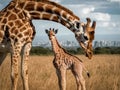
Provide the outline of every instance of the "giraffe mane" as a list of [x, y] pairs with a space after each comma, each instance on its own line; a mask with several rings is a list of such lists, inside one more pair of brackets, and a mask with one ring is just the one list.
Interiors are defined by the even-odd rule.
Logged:
[[[61, 47], [65, 53], [66, 53], [71, 56], [74, 56], [72, 54], [67, 51], [67, 50], [62, 47]], [[73, 57], [77, 57], [75, 58], [79, 59], [80, 62], [84, 62], [76, 56]]]
[[65, 11], [69, 13], [69, 14], [74, 16], [79, 20], [79, 17], [75, 16], [74, 13], [70, 10], [54, 2], [47, 0], [36, 0], [36, 1], [45, 3], [53, 5], [60, 8]]
[[73, 56], [79, 60], [80, 62], [84, 62], [76, 56], [75, 56], [70, 53], [58, 43], [57, 38], [56, 40], [59, 47], [60, 48], [65, 52], [63, 53], [66, 53], [71, 56]]
[[[61, 48], [62, 49], [64, 53], [66, 53], [71, 56], [74, 56], [70, 53], [60, 45], [55, 35], [55, 38], [56, 42], [60, 49]], [[73, 57], [76, 57], [80, 62], [84, 62], [82, 60], [75, 56]]]

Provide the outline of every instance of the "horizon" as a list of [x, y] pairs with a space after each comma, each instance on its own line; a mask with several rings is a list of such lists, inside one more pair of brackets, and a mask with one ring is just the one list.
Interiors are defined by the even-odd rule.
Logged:
[[[95, 40], [94, 38], [93, 43], [96, 41], [120, 41], [119, 36], [120, 35], [97, 35], [97, 38], [95, 35]], [[67, 42], [68, 41], [73, 42], [77, 44], [78, 44], [77, 40], [75, 39], [74, 35], [70, 34], [72, 35], [58, 35], [60, 34], [56, 35], [57, 40], [61, 43], [62, 42]], [[50, 41], [47, 35], [42, 35], [35, 37], [35, 39], [33, 41], [33, 45], [40, 43], [48, 43], [49, 42], [50, 44]]]

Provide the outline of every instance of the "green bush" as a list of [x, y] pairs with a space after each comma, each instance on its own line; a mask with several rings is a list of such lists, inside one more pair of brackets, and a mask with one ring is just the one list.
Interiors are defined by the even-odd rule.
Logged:
[[[120, 54], [120, 47], [98, 47], [94, 49], [93, 52], [95, 54]], [[30, 54], [33, 55], [53, 55], [53, 51], [49, 48], [45, 48], [37, 46], [38, 47], [32, 47]], [[72, 54], [84, 54], [84, 52], [82, 48], [76, 48], [78, 49], [72, 48], [65, 48], [66, 51]]]
[[30, 54], [33, 55], [48, 55], [53, 54], [52, 50], [48, 49], [50, 48], [37, 47], [32, 47]]
[[120, 47], [98, 47], [94, 49], [94, 54], [120, 54]]

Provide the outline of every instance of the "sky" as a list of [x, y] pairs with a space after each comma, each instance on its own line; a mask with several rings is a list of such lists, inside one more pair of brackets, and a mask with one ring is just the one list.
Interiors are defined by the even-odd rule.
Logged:
[[[97, 24], [95, 34], [95, 40], [98, 39], [103, 39], [108, 38], [109, 35], [109, 39], [113, 40], [118, 39], [119, 41], [120, 37], [120, 0], [50, 0], [60, 4], [65, 7], [71, 10], [76, 15], [80, 18], [82, 22], [86, 22], [86, 17], [90, 17], [92, 21], [95, 20]], [[32, 21], [35, 27], [37, 33], [35, 37], [35, 40], [46, 41], [46, 38], [48, 41], [48, 38], [44, 31], [45, 29], [54, 28], [59, 29], [58, 35], [59, 39], [60, 38], [69, 40], [71, 37], [74, 41], [74, 34], [65, 27], [62, 25], [58, 23], [50, 21], [40, 20], [34, 20]], [[11, 0], [0, 0], [0, 10], [6, 6]], [[106, 36], [107, 37], [103, 37], [99, 38], [99, 36], [102, 35]], [[61, 36], [63, 36], [63, 37], [59, 37]]]

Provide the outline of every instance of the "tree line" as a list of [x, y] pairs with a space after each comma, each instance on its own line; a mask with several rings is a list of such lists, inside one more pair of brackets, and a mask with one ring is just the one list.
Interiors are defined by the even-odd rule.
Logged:
[[[120, 47], [96, 47], [98, 48], [94, 48], [93, 51], [94, 54], [120, 54]], [[32, 47], [30, 54], [33, 55], [53, 55], [53, 52], [51, 48], [45, 48], [38, 46], [36, 47]], [[71, 53], [72, 54], [77, 54], [75, 55], [80, 54], [84, 54], [84, 50], [83, 52], [82, 48], [76, 48], [78, 49], [72, 48], [65, 48], [67, 52]]]

